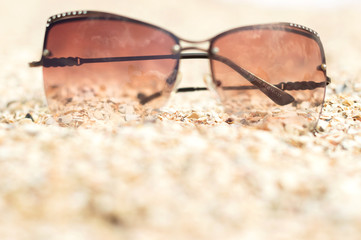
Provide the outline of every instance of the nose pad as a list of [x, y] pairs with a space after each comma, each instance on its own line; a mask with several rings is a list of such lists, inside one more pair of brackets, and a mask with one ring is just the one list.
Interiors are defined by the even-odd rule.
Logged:
[[220, 97], [218, 90], [217, 92], [217, 87], [213, 80], [212, 75], [208, 73], [206, 74], [204, 74], [203, 79], [204, 82], [207, 88], [208, 88], [211, 93], [213, 97], [217, 98], [219, 101], [221, 96]]

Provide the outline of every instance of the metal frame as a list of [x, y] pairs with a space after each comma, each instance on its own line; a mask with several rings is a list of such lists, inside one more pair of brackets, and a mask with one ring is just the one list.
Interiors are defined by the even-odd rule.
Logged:
[[[223, 90], [234, 90], [259, 89], [274, 102], [279, 105], [286, 105], [292, 103], [295, 99], [284, 90], [310, 90], [328, 85], [331, 81], [326, 72], [326, 64], [324, 50], [318, 34], [311, 29], [300, 25], [289, 23], [278, 23], [248, 26], [232, 29], [219, 34], [212, 38], [201, 41], [191, 41], [180, 38], [168, 31], [154, 25], [122, 16], [103, 12], [91, 11], [74, 11], [55, 15], [48, 19], [43, 48], [43, 53], [40, 61], [31, 62], [29, 67], [35, 67], [39, 66], [48, 67], [61, 67], [78, 66], [86, 64], [105, 62], [135, 61], [165, 59], [177, 59], [173, 73], [167, 78], [167, 83], [171, 88], [176, 80], [180, 59], [208, 59], [222, 62], [234, 70], [250, 82], [254, 86], [233, 86], [223, 87]], [[317, 69], [324, 72], [326, 81], [319, 83], [310, 81], [308, 82], [286, 82], [273, 85], [267, 82], [243, 68], [239, 66], [229, 59], [217, 54], [217, 50], [214, 46], [215, 41], [223, 36], [234, 32], [257, 29], [271, 29], [287, 31], [302, 35], [315, 40], [319, 46], [321, 51], [322, 63]], [[169, 35], [174, 39], [176, 44], [173, 49], [173, 54], [169, 55], [136, 56], [105, 58], [86, 58], [74, 57], [52, 58], [48, 50], [46, 49], [48, 34], [52, 27], [58, 24], [70, 21], [80, 21], [89, 19], [99, 19], [121, 21], [125, 21], [140, 24], [159, 30]], [[162, 91], [149, 96], [138, 96], [142, 105], [162, 95]], [[209, 43], [208, 50], [194, 46], [182, 48], [181, 42], [193, 44]], [[207, 88], [180, 88], [176, 92], [202, 91], [207, 90]], [[217, 85], [215, 81], [213, 61], [210, 61], [211, 70], [214, 83]], [[186, 52], [184, 51], [195, 50], [200, 52]]]

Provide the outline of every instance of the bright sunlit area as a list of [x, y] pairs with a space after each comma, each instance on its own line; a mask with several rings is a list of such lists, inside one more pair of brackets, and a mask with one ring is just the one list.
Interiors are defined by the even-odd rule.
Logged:
[[310, 10], [314, 8], [322, 8], [326, 9], [329, 8], [333, 8], [343, 6], [348, 6], [361, 3], [357, 0], [342, 0], [344, 1], [338, 0], [307, 0], [301, 1], [275, 0], [270, 1], [268, 0], [258, 0], [254, 1], [250, 0], [220, 0], [218, 1], [228, 2], [236, 4], [248, 3], [249, 4], [260, 5], [268, 7], [281, 8], [293, 8], [302, 7], [309, 8]]

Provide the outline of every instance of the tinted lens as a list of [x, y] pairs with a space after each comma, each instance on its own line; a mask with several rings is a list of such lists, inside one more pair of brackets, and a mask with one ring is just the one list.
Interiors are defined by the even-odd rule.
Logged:
[[132, 115], [146, 103], [153, 108], [160, 107], [174, 82], [178, 67], [179, 56], [172, 54], [172, 48], [178, 41], [174, 36], [158, 28], [130, 20], [100, 19], [83, 18], [79, 19], [66, 19], [58, 21], [48, 27], [44, 48], [49, 54], [44, 60], [43, 74], [46, 94], [49, 107], [58, 119], [67, 124], [73, 121], [94, 120], [111, 118], [116, 113]]
[[275, 86], [290, 95], [291, 101], [286, 101], [282, 106], [271, 99], [248, 79], [248, 80], [223, 61], [217, 60], [211, 60], [212, 71], [215, 83], [219, 86], [218, 89], [227, 110], [239, 116], [245, 124], [249, 124], [271, 122], [288, 124], [293, 123], [301, 126], [305, 124], [315, 126], [320, 114], [325, 93], [326, 79], [326, 74], [322, 67], [324, 63], [324, 57], [321, 44], [317, 36], [309, 30], [282, 24], [276, 25], [267, 25], [243, 28], [231, 31], [217, 37], [212, 42], [211, 47], [218, 50], [217, 55], [222, 56], [253, 75]]

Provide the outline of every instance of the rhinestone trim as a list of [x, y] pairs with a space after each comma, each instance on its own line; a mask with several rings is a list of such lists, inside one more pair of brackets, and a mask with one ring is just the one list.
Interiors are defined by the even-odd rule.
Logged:
[[74, 16], [83, 15], [87, 14], [87, 11], [79, 10], [81, 11], [76, 11], [66, 12], [54, 15], [49, 18], [46, 25], [48, 27], [50, 26], [53, 21], [54, 23], [54, 21], [62, 18], [68, 16]]
[[298, 24], [291, 23], [289, 24], [291, 27], [295, 27], [300, 29], [305, 30], [317, 36], [318, 37], [320, 37], [318, 33], [315, 31], [309, 28]]

